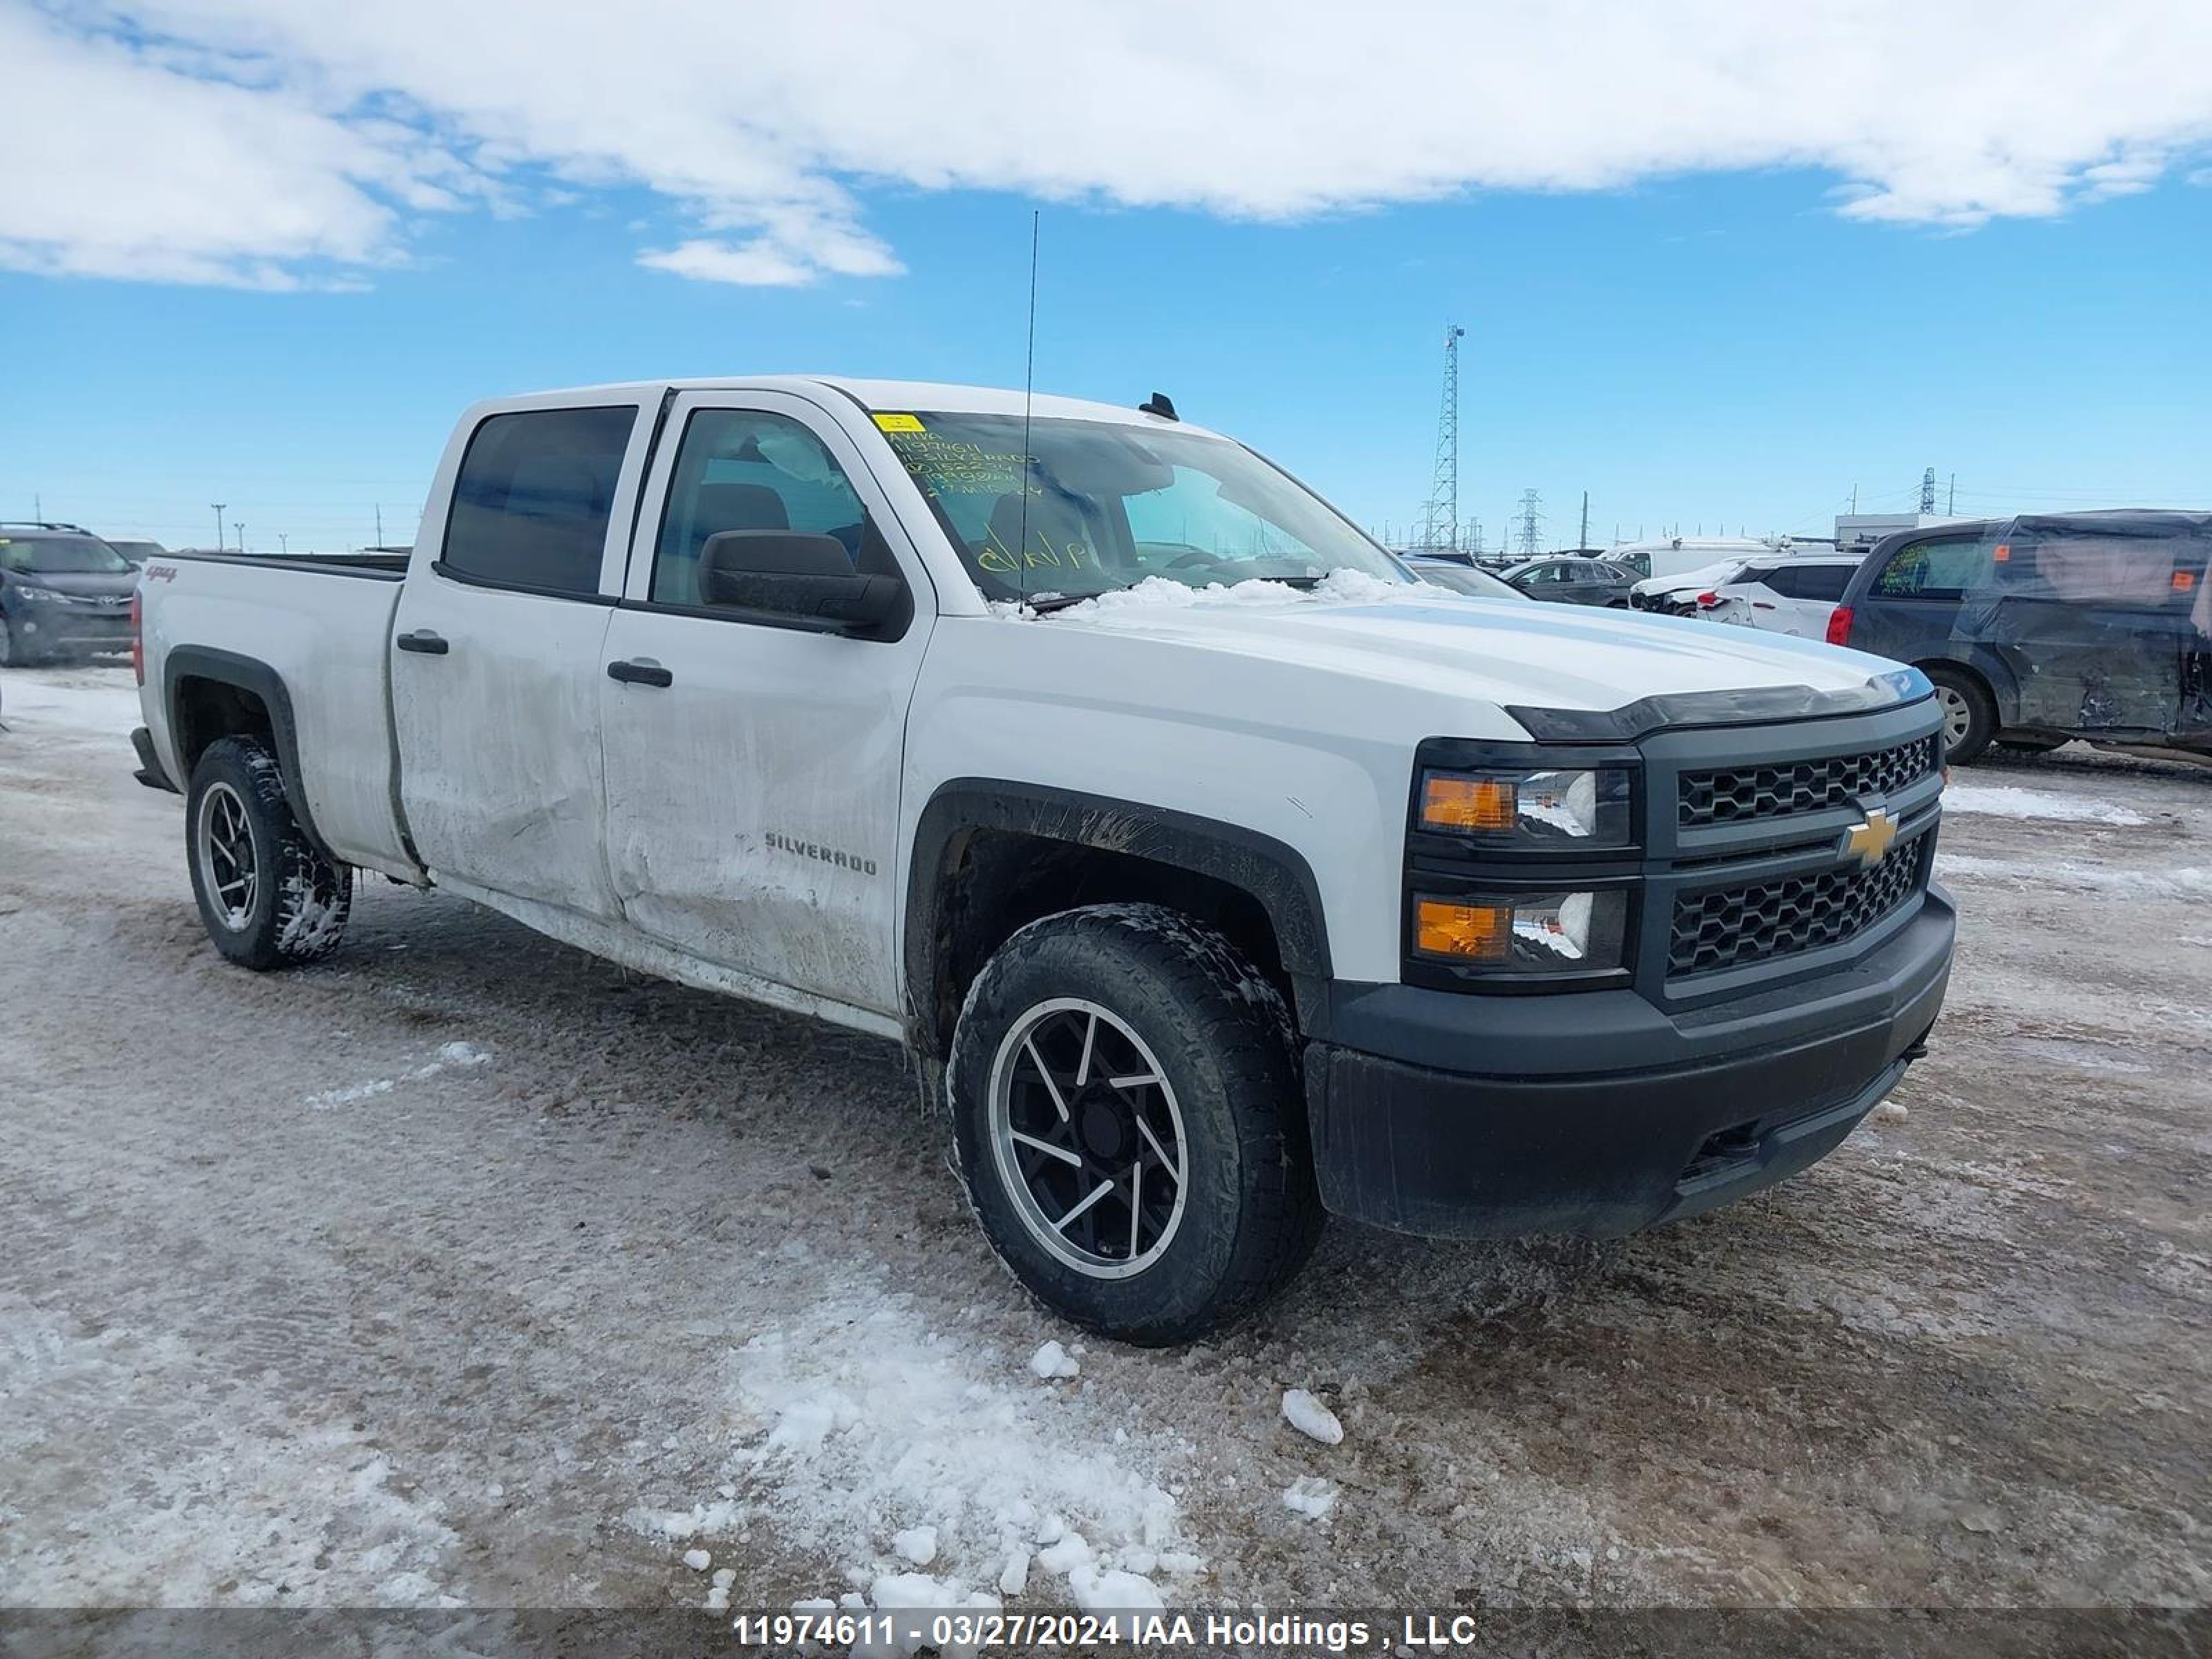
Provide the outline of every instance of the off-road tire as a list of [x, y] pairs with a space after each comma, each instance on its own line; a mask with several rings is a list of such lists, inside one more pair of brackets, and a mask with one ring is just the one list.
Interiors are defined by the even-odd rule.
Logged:
[[[1995, 708], [1987, 690], [1975, 674], [1940, 664], [1928, 666], [1924, 671], [1946, 707], [1946, 764], [1965, 765], [1978, 758], [1994, 737], [1996, 726]], [[1954, 708], [1963, 710], [1964, 731], [1954, 734], [1951, 724]]]
[[[956, 1027], [947, 1090], [958, 1165], [979, 1224], [1012, 1274], [1045, 1305], [1083, 1328], [1142, 1346], [1180, 1343], [1225, 1327], [1257, 1309], [1293, 1278], [1311, 1251], [1325, 1218], [1315, 1182], [1292, 1019], [1279, 992], [1223, 935], [1168, 908], [1115, 903], [1062, 912], [1027, 926], [1000, 947], [972, 984]], [[1184, 1168], [1179, 1218], [1153, 1261], [1125, 1277], [1101, 1278], [1056, 1258], [1037, 1237], [994, 1152], [992, 1102], [1000, 1052], [1044, 1005], [1066, 998], [1097, 1006], [1143, 1041], [1166, 1081], [1181, 1121]]]
[[[300, 964], [325, 957], [338, 946], [349, 915], [353, 868], [326, 859], [301, 830], [292, 810], [280, 765], [268, 748], [252, 738], [230, 736], [210, 744], [192, 769], [185, 812], [186, 862], [204, 925], [217, 949], [229, 960], [258, 972]], [[214, 888], [216, 864], [202, 850], [210, 813], [238, 803], [257, 874], [249, 902], [242, 892], [226, 899]]]

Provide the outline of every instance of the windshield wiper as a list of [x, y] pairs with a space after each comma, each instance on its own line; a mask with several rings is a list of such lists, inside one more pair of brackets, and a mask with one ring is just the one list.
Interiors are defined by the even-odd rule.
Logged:
[[1048, 614], [1100, 597], [1100, 592], [1127, 591], [1121, 587], [1086, 593], [1055, 593], [1025, 600], [1027, 608], [1036, 614]]

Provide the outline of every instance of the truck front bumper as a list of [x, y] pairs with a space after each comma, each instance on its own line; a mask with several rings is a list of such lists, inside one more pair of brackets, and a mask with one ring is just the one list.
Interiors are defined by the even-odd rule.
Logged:
[[1914, 921], [1849, 968], [1779, 989], [1670, 1014], [1630, 990], [1498, 997], [1393, 985], [1334, 984], [1305, 1054], [1308, 1103], [1322, 1197], [1330, 1211], [1395, 1231], [1431, 1237], [1510, 1236], [1539, 1232], [1610, 1237], [1714, 1208], [1807, 1168], [1841, 1142], [1919, 1056], [1948, 988], [1956, 914], [1944, 890], [1933, 884]]

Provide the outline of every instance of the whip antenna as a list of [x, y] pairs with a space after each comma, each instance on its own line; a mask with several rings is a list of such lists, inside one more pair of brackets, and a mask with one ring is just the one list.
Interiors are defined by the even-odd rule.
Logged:
[[1041, 210], [1033, 210], [1031, 261], [1030, 280], [1022, 439], [1023, 453], [1018, 534], [1021, 542], [1017, 550], [1018, 602], [1020, 608], [1026, 611], [1026, 573], [1028, 563], [1026, 523], [1031, 486], [1030, 423], [1033, 396], [1035, 330], [1036, 308], [1038, 254]]

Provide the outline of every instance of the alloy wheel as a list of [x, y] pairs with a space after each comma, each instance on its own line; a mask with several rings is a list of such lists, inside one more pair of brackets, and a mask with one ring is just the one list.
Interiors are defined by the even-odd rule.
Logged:
[[233, 932], [243, 932], [251, 925], [258, 895], [260, 874], [245, 803], [228, 783], [215, 782], [208, 786], [201, 799], [195, 840], [204, 886], [222, 923]]
[[998, 1049], [989, 1085], [988, 1133], [998, 1173], [1027, 1232], [1055, 1261], [1095, 1279], [1125, 1279], [1149, 1267], [1171, 1244], [1183, 1216], [1188, 1175], [1186, 1128], [1175, 1094], [1153, 1053], [1133, 1029], [1109, 1009], [1084, 999], [1061, 998], [1039, 1003], [1014, 1021]]

